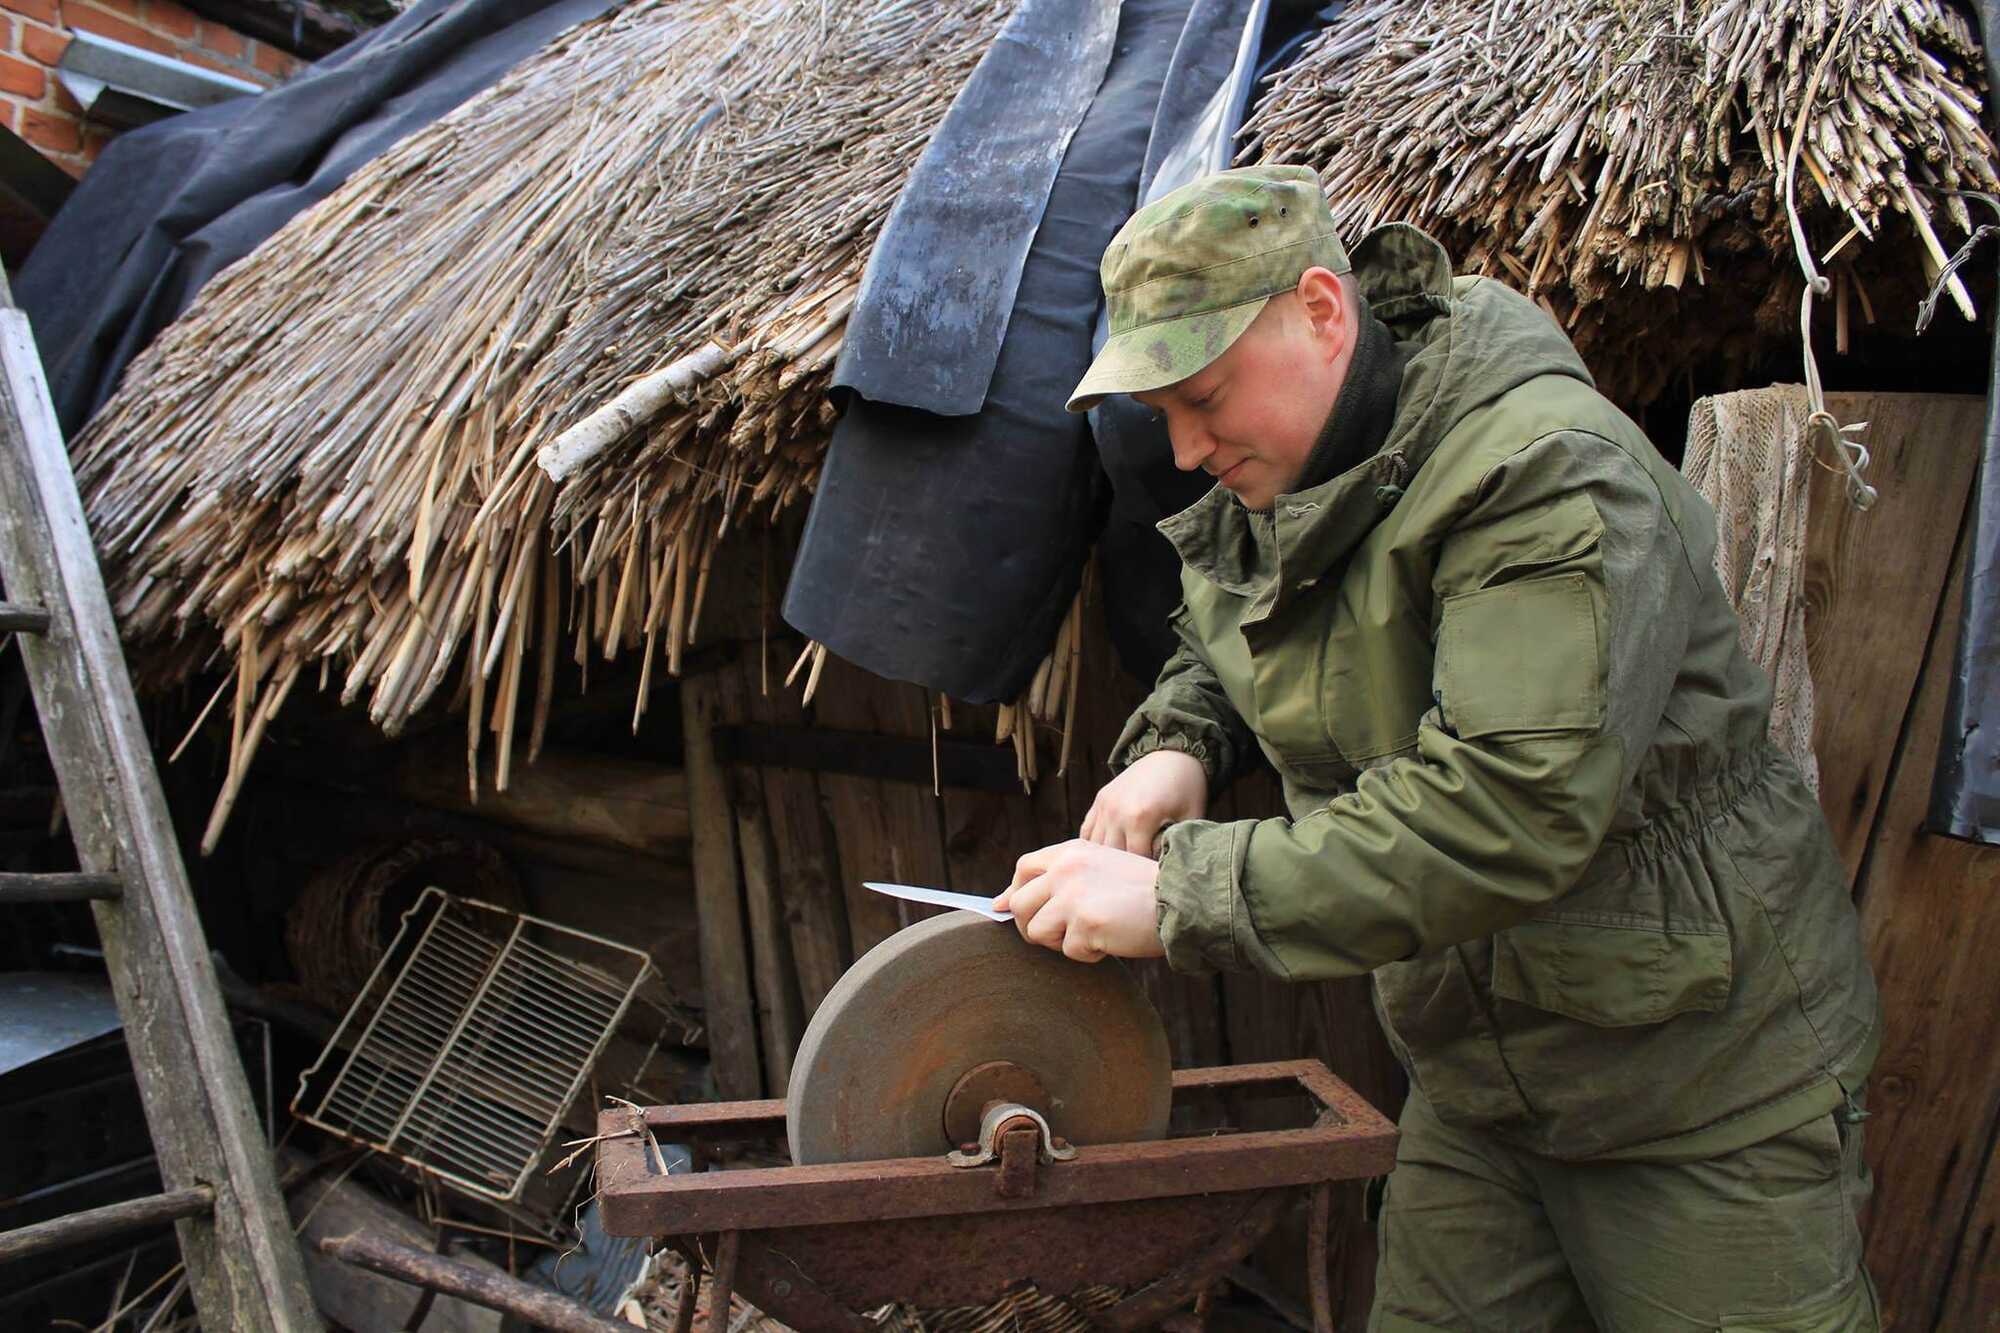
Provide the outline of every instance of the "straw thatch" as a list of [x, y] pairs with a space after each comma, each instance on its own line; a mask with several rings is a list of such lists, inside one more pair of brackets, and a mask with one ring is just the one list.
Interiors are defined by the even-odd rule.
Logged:
[[[1942, 233], [1970, 232], [1964, 201], [1934, 190], [1998, 190], [1993, 145], [1981, 124], [1982, 61], [1968, 20], [1937, 0], [1427, 0], [1359, 0], [1268, 90], [1247, 130], [1267, 158], [1321, 167], [1338, 218], [1349, 235], [1386, 220], [1409, 220], [1441, 236], [1466, 271], [1496, 275], [1540, 298], [1571, 334], [1608, 392], [1626, 402], [1647, 402], [1674, 373], [1724, 352], [1742, 360], [1749, 342], [1795, 337], [1801, 283], [1784, 204], [1784, 168], [1793, 139], [1802, 136], [1794, 195], [1815, 255], [1839, 257], [1831, 271], [1843, 336], [1850, 300], [1869, 302], [1863, 273], [1917, 268], [1932, 279], [1947, 259]], [[1951, 294], [1969, 319], [1972, 302], [1961, 284]]]
[[[822, 388], [866, 253], [901, 181], [1006, 14], [1010, 0], [936, 6], [904, 0], [799, 6], [780, 0], [653, 0], [571, 31], [486, 93], [392, 149], [215, 281], [127, 372], [119, 392], [72, 446], [124, 633], [153, 684], [235, 659], [231, 773], [208, 834], [213, 840], [265, 726], [300, 678], [337, 672], [344, 702], [367, 696], [371, 719], [393, 733], [456, 675], [474, 749], [489, 730], [504, 785], [523, 690], [535, 689], [530, 751], [539, 744], [558, 652], [615, 654], [638, 645], [676, 665], [698, 615], [712, 551], [729, 522], [791, 505], [812, 486], [831, 418]], [[732, 350], [727, 365], [628, 446], [602, 454], [562, 492], [533, 464], [537, 448], [626, 384], [712, 339]]]

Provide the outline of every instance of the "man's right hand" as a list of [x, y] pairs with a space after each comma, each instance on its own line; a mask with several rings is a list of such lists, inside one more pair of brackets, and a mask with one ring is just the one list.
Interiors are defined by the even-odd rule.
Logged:
[[1156, 838], [1168, 824], [1203, 817], [1208, 790], [1206, 771], [1200, 761], [1181, 751], [1160, 748], [1138, 759], [1099, 791], [1081, 827], [1080, 836], [1086, 841], [1154, 858]]

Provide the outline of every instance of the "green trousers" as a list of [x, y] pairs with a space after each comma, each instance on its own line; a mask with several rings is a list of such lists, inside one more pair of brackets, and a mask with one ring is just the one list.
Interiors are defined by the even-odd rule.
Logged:
[[1534, 1156], [1443, 1125], [1414, 1088], [1401, 1119], [1401, 1142], [1379, 1221], [1380, 1256], [1371, 1333], [1570, 1333], [1680, 1333], [1684, 1330], [1764, 1330], [1770, 1333], [1871, 1333], [1879, 1328], [1874, 1288], [1865, 1271], [1857, 1214], [1871, 1187], [1861, 1156], [1860, 1111], [1847, 1107], [1737, 1152], [1689, 1163], [1646, 1162], [1572, 1163]]

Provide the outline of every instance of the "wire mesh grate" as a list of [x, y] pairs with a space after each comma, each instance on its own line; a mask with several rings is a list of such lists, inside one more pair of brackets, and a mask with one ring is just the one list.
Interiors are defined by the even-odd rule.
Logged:
[[404, 918], [397, 936], [315, 1064], [302, 1075], [293, 1114], [322, 1130], [375, 1149], [469, 1193], [501, 1203], [517, 1202], [573, 1100], [652, 968], [644, 952], [589, 934], [431, 888], [426, 888]]

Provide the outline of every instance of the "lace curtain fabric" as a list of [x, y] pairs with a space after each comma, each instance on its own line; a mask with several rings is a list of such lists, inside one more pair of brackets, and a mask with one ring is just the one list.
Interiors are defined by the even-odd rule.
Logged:
[[1812, 454], [1807, 425], [1811, 410], [1805, 386], [1786, 384], [1698, 399], [1691, 411], [1683, 473], [1716, 510], [1718, 534], [1715, 562], [1723, 586], [1739, 613], [1741, 642], [1747, 654], [1767, 671], [1774, 685], [1770, 738], [1794, 758], [1815, 793], [1820, 779], [1813, 747], [1814, 695], [1807, 659], [1805, 622], [1806, 556]]

